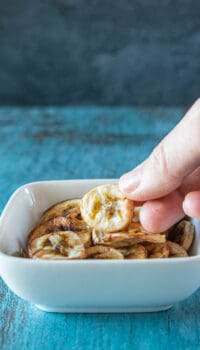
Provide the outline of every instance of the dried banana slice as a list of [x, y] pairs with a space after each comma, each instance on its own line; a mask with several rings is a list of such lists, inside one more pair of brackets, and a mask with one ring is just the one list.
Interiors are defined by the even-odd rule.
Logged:
[[71, 228], [70, 220], [65, 217], [58, 217], [48, 221], [43, 224], [40, 225], [30, 232], [30, 233], [28, 237], [28, 242], [36, 238], [51, 232], [60, 231], [70, 230]]
[[174, 242], [170, 241], [167, 241], [167, 244], [169, 248], [169, 257], [187, 257], [188, 255], [185, 249], [178, 244]]
[[137, 223], [141, 220], [139, 219], [140, 211], [141, 207], [137, 206], [138, 207], [134, 207], [134, 213], [132, 219], [132, 221], [133, 223]]
[[112, 246], [116, 248], [129, 246], [132, 245], [139, 243], [145, 242], [158, 243], [163, 243], [167, 240], [164, 234], [156, 234], [139, 232], [129, 231], [125, 231], [110, 233], [99, 231], [98, 231], [94, 229], [92, 231], [92, 236], [93, 244], [103, 244], [108, 246]]
[[194, 226], [190, 221], [186, 220], [182, 220], [176, 225], [175, 226], [170, 233], [170, 237], [172, 241], [178, 244], [183, 247], [187, 252], [191, 246], [192, 242], [193, 242], [195, 230]]
[[56, 217], [40, 225], [33, 230], [31, 232], [29, 235], [28, 240], [31, 240], [44, 234], [53, 232], [58, 231], [63, 231], [68, 230], [76, 232], [86, 231], [90, 231], [89, 230], [87, 226], [83, 220], [81, 218], [80, 220], [74, 217]]
[[91, 258], [100, 259], [124, 259], [124, 258], [123, 254], [119, 251], [111, 247], [100, 246], [99, 244], [99, 246], [95, 246], [87, 248], [85, 251], [86, 257], [87, 259]]
[[[51, 219], [57, 217], [62, 216], [64, 217], [73, 213], [73, 209], [79, 209], [80, 201], [82, 201], [78, 198], [73, 199], [60, 202], [52, 206], [45, 211], [42, 216], [40, 222], [40, 224], [42, 224], [47, 221]], [[80, 210], [79, 213], [80, 215]]]
[[124, 255], [126, 259], [146, 259], [148, 255], [147, 252], [146, 248], [142, 245], [140, 244], [136, 244], [131, 247], [126, 248], [118, 250]]
[[92, 236], [93, 244], [95, 245], [102, 244], [107, 246], [111, 246], [116, 248], [120, 247], [124, 247], [135, 244], [140, 242], [140, 240], [134, 236], [129, 235], [127, 231], [121, 232], [109, 233], [95, 230], [94, 228], [92, 231]]
[[67, 216], [66, 218], [69, 220], [70, 224], [70, 230], [77, 232], [84, 230], [88, 230], [88, 226], [82, 219], [78, 219], [74, 217], [71, 217]]
[[135, 232], [133, 233], [141, 232], [145, 232], [143, 233], [147, 232], [142, 226], [140, 222], [139, 221], [133, 222], [133, 221], [128, 225], [127, 230], [129, 232]]
[[89, 192], [82, 198], [80, 206], [81, 210], [81, 214], [84, 220], [90, 227], [105, 231], [112, 232], [118, 231], [123, 229], [127, 227], [131, 221], [133, 216], [133, 201], [126, 199], [122, 194], [119, 189], [117, 185], [102, 185], [104, 186], [99, 186], [93, 189]]
[[48, 250], [40, 250], [36, 252], [32, 257], [34, 259], [52, 260], [70, 260], [65, 256], [60, 254], [55, 252], [56, 251]]
[[73, 231], [78, 232], [84, 230], [88, 230], [88, 226], [84, 221], [81, 216], [80, 209], [80, 205], [69, 210], [68, 215], [67, 213], [66, 217], [70, 222], [70, 229]]
[[82, 230], [84, 231], [76, 232], [79, 237], [84, 245], [86, 247], [90, 247], [92, 245], [92, 241], [91, 232], [90, 230], [84, 230], [86, 231]]
[[85, 247], [91, 246], [92, 242], [91, 231], [88, 227], [86, 223], [82, 220], [80, 212], [80, 208], [79, 207], [71, 210], [67, 217], [69, 219], [70, 223], [70, 230], [76, 232], [81, 239], [84, 244]]
[[62, 256], [66, 259], [80, 259], [85, 257], [85, 249], [83, 244], [81, 240], [77, 234], [71, 231], [60, 231], [48, 234], [47, 234], [40, 237], [36, 238], [29, 243], [28, 248], [29, 256], [35, 258], [43, 258], [47, 259], [47, 255], [49, 256], [48, 259], [54, 259], [55, 256]]
[[169, 247], [167, 243], [167, 242], [163, 243], [156, 243], [158, 244], [149, 243], [145, 244], [145, 248], [147, 249], [149, 256], [149, 258], [167, 258], [169, 255]]

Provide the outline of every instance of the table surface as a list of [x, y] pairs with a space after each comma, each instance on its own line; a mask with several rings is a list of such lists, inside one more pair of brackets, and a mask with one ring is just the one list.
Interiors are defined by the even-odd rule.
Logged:
[[[0, 172], [0, 206], [2, 210], [12, 192], [22, 184], [33, 181], [53, 179], [86, 178], [115, 178], [136, 165], [144, 159], [159, 141], [180, 119], [183, 114], [182, 108], [148, 108], [144, 109], [132, 108], [100, 108], [96, 107], [72, 108], [48, 108], [33, 108], [0, 108], [0, 157], [1, 161]], [[94, 350], [121, 349], [125, 350], [134, 349], [140, 350], [153, 349], [200, 349], [200, 314], [199, 291], [185, 301], [177, 304], [171, 309], [164, 312], [148, 314], [50, 314], [40, 311], [30, 304], [14, 295], [7, 287], [0, 279], [0, 350], [11, 349], [47, 349]]]

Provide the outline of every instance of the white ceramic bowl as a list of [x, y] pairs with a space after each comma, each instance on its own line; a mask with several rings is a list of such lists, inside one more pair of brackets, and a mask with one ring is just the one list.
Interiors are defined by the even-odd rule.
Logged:
[[191, 252], [192, 256], [185, 258], [179, 258], [143, 260], [105, 260], [47, 261], [26, 259], [12, 256], [20, 247], [25, 245], [27, 235], [36, 224], [42, 212], [51, 205], [67, 198], [80, 197], [90, 189], [101, 184], [114, 182], [117, 180], [68, 180], [64, 181], [52, 181], [27, 184], [18, 189], [11, 197], [2, 214], [0, 224], [0, 272], [3, 279], [13, 292], [22, 298], [31, 302], [43, 310], [53, 312], [133, 312], [166, 310], [175, 303], [188, 297], [200, 287], [200, 244], [198, 222], [196, 223], [197, 233]]

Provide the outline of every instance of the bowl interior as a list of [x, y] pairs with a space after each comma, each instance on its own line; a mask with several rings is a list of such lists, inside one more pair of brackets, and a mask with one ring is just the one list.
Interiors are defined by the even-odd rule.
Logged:
[[[87, 191], [96, 186], [107, 183], [113, 183], [118, 180], [77, 180], [55, 181], [43, 182], [28, 184], [20, 188], [13, 194], [3, 212], [1, 217], [0, 228], [0, 251], [5, 254], [12, 255], [20, 251], [21, 248], [25, 248], [27, 236], [32, 229], [36, 226], [41, 215], [45, 210], [57, 202], [67, 199], [82, 197]], [[192, 220], [196, 228], [196, 233], [194, 242], [190, 252], [190, 256], [200, 255], [200, 222], [197, 220]]]
[[57, 202], [67, 199], [83, 197], [82, 196], [92, 188], [98, 185], [107, 183], [116, 182], [116, 180], [67, 180], [63, 181], [52, 181], [33, 183], [25, 185], [20, 188], [12, 195], [1, 216], [0, 227], [0, 251], [8, 255], [12, 255], [20, 251], [20, 249], [25, 247], [27, 237], [30, 231], [36, 226], [41, 215], [45, 210]]

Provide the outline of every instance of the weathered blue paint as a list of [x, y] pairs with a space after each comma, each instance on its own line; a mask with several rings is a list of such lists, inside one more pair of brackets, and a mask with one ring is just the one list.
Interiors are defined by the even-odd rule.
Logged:
[[[164, 109], [98, 108], [85, 108], [6, 109], [0, 108], [0, 185], [1, 193], [0, 204], [1, 210], [12, 192], [18, 187], [26, 182], [49, 179], [108, 177], [117, 177], [125, 171], [136, 165], [145, 158], [160, 139], [173, 127], [183, 114], [183, 109]], [[44, 349], [57, 350], [63, 349], [78, 350], [124, 350], [135, 349], [139, 350], [160, 349], [200, 349], [200, 305], [199, 301], [200, 291], [187, 300], [174, 306], [171, 310], [159, 313], [147, 314], [48, 314], [38, 310], [33, 306], [13, 295], [1, 280], [0, 287], [0, 350]]]

